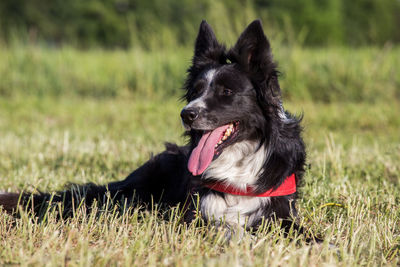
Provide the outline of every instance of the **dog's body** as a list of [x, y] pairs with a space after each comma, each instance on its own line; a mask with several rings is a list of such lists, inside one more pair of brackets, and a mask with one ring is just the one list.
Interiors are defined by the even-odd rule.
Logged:
[[[305, 149], [301, 136], [300, 120], [283, 110], [276, 67], [273, 61], [269, 43], [263, 32], [260, 21], [255, 21], [248, 26], [232, 49], [228, 50], [218, 43], [210, 26], [203, 20], [197, 37], [192, 65], [188, 71], [188, 77], [185, 85], [187, 105], [180, 114], [191, 143], [184, 147], [169, 144], [164, 152], [152, 158], [122, 181], [102, 186], [91, 184], [77, 186], [55, 194], [26, 194], [6, 193], [0, 194], [0, 206], [9, 211], [14, 211], [18, 205], [27, 205], [31, 200], [36, 213], [51, 200], [53, 203], [60, 202], [64, 203], [64, 215], [69, 215], [72, 207], [82, 200], [89, 208], [93, 201], [102, 202], [107, 194], [117, 203], [162, 203], [167, 207], [178, 205], [186, 207], [185, 219], [190, 222], [197, 207], [205, 220], [217, 222], [222, 220], [229, 226], [257, 228], [262, 221], [276, 218], [286, 220], [297, 217], [295, 206], [296, 193], [279, 196], [253, 196], [276, 189], [293, 173], [296, 185], [299, 185], [303, 175], [305, 160]], [[253, 193], [246, 195], [239, 195], [213, 190], [211, 185], [217, 183], [243, 190], [251, 186]], [[193, 205], [192, 197], [198, 195], [200, 208]]]

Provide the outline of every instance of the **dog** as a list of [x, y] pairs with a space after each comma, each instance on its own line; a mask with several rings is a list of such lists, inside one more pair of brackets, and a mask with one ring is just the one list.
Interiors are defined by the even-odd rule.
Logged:
[[[131, 203], [131, 205], [159, 203], [165, 208], [181, 205], [184, 209], [184, 221], [191, 222], [198, 214], [205, 221], [245, 230], [256, 229], [265, 221], [280, 220], [285, 228], [293, 227], [300, 232], [303, 230], [294, 223], [298, 215], [295, 206], [304, 173], [306, 157], [305, 146], [302, 137], [301, 117], [296, 117], [283, 108], [277, 66], [273, 59], [269, 41], [265, 35], [260, 20], [254, 20], [242, 33], [233, 47], [229, 49], [217, 41], [211, 26], [202, 20], [195, 44], [194, 54], [184, 87], [187, 104], [181, 111], [181, 119], [189, 141], [185, 147], [167, 143], [165, 151], [153, 157], [123, 180], [104, 185], [87, 184], [81, 185], [74, 185], [65, 190], [54, 193], [0, 193], [0, 207], [9, 212], [14, 212], [20, 207], [31, 207], [34, 214], [38, 215], [55, 203], [63, 203], [63, 216], [71, 216], [73, 209], [83, 203], [89, 209], [94, 201], [103, 204], [108, 197], [116, 204]], [[192, 199], [198, 197], [198, 202]]]

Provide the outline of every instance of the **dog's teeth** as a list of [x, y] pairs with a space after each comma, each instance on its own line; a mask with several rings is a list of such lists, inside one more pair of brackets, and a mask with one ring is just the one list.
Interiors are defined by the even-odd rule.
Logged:
[[227, 136], [222, 136], [224, 137], [221, 139], [225, 141], [227, 138]]
[[221, 139], [218, 143], [219, 144], [217, 145], [222, 144], [222, 140]]

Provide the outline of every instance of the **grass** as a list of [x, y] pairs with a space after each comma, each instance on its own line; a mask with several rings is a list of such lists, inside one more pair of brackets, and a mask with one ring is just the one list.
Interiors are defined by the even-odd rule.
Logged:
[[[118, 265], [127, 266], [138, 265], [219, 266], [223, 265], [244, 266], [375, 266], [384, 265], [395, 266], [400, 263], [400, 210], [398, 206], [400, 199], [400, 146], [398, 140], [400, 105], [396, 100], [383, 103], [315, 103], [308, 101], [288, 101], [285, 106], [296, 113], [304, 112], [305, 139], [308, 146], [308, 170], [305, 177], [306, 184], [302, 189], [303, 197], [298, 204], [302, 222], [312, 232], [323, 236], [337, 247], [339, 251], [329, 250], [327, 242], [320, 247], [309, 247], [301, 240], [290, 243], [282, 237], [279, 228], [274, 226], [272, 232], [261, 230], [254, 236], [247, 235], [239, 242], [223, 243], [223, 234], [212, 226], [202, 227], [179, 224], [175, 210], [171, 210], [172, 218], [166, 221], [162, 220], [156, 210], [145, 212], [135, 209], [118, 217], [112, 209], [101, 212], [100, 216], [80, 210], [73, 219], [58, 222], [51, 213], [46, 223], [40, 223], [25, 214], [17, 220], [1, 212], [0, 219], [0, 265], [95, 266]], [[10, 97], [0, 99], [0, 186], [5, 191], [32, 190], [59, 190], [67, 181], [104, 183], [123, 178], [131, 171], [148, 159], [151, 154], [163, 151], [163, 140], [185, 144], [179, 119], [179, 110], [185, 104], [173, 98], [147, 97], [133, 97], [97, 98], [83, 98], [74, 96], [50, 97]]]
[[[400, 145], [399, 141], [400, 117], [400, 54], [399, 47], [306, 49], [273, 44], [275, 56], [283, 73], [281, 78], [286, 107], [297, 114], [304, 113], [304, 133], [308, 154], [308, 165], [302, 199], [298, 203], [302, 223], [312, 232], [323, 236], [337, 247], [339, 252], [328, 249], [328, 242], [320, 247], [308, 247], [300, 238], [291, 236], [299, 241], [289, 243], [275, 224], [270, 232], [261, 229], [255, 236], [246, 235], [240, 242], [223, 243], [223, 233], [211, 226], [197, 227], [178, 223], [177, 210], [171, 209], [172, 219], [164, 221], [156, 210], [145, 212], [135, 209], [118, 216], [112, 208], [104, 208], [99, 216], [79, 209], [74, 218], [64, 221], [56, 221], [54, 214], [50, 213], [47, 221], [40, 223], [25, 214], [17, 220], [0, 211], [0, 265], [80, 266], [93, 265], [170, 265], [299, 266], [372, 266], [400, 264]], [[14, 45], [0, 49], [0, 189], [5, 191], [38, 190], [49, 191], [61, 189], [67, 182], [94, 182], [102, 184], [121, 179], [146, 161], [151, 155], [163, 151], [163, 141], [185, 144], [178, 113], [185, 103], [177, 101], [191, 54], [191, 49], [181, 48], [171, 51], [146, 52], [138, 49], [109, 51], [101, 50], [80, 51], [66, 47], [59, 49]]]
[[[147, 52], [136, 48], [125, 51], [117, 50], [113, 51], [97, 50], [82, 51], [66, 47], [61, 49], [51, 49], [38, 46], [15, 46], [0, 47], [0, 96], [8, 97], [17, 95], [42, 96], [87, 96], [99, 98], [112, 97], [131, 97], [139, 94], [148, 96], [161, 95], [168, 97], [181, 95], [181, 89], [193, 50], [181, 47], [174, 50], [161, 50]], [[282, 72], [281, 85], [284, 90], [286, 99], [295, 100], [326, 102], [350, 101], [355, 102], [370, 102], [400, 100], [400, 47], [387, 46], [383, 48], [345, 48], [313, 49], [296, 46], [288, 48], [278, 43], [272, 43], [273, 52]]]

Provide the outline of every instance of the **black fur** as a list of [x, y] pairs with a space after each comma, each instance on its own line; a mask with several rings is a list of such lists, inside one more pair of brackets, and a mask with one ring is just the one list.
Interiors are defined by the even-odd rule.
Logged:
[[[17, 205], [34, 207], [34, 211], [37, 215], [50, 201], [54, 203], [61, 202], [64, 206], [64, 216], [70, 216], [72, 209], [82, 201], [89, 207], [95, 200], [100, 203], [105, 201], [106, 195], [111, 197], [115, 203], [162, 203], [166, 207], [184, 203], [195, 193], [199, 193], [200, 199], [210, 194], [217, 194], [224, 199], [225, 194], [205, 188], [202, 184], [211, 181], [212, 177], [205, 180], [194, 176], [189, 172], [187, 166], [191, 151], [198, 143], [203, 133], [231, 122], [239, 122], [238, 130], [229, 142], [222, 146], [222, 150], [235, 143], [246, 141], [256, 142], [267, 149], [263, 166], [254, 185], [258, 193], [277, 187], [293, 172], [296, 177], [296, 182], [299, 186], [303, 176], [306, 154], [301, 134], [300, 119], [283, 110], [277, 68], [272, 56], [269, 42], [264, 34], [260, 21], [256, 20], [249, 25], [241, 35], [235, 45], [229, 50], [218, 42], [211, 28], [204, 20], [201, 24], [196, 41], [194, 55], [184, 88], [185, 92], [184, 98], [190, 103], [201, 96], [204, 100], [204, 107], [191, 110], [187, 107], [182, 111], [182, 118], [186, 125], [191, 142], [184, 148], [169, 144], [164, 152], [152, 158], [122, 181], [111, 183], [105, 186], [90, 184], [72, 186], [68, 189], [54, 194], [44, 193], [32, 195], [28, 193], [16, 194], [10, 193], [0, 194], [0, 203], [6, 211], [16, 210]], [[255, 228], [265, 219], [283, 219], [287, 228], [292, 225], [286, 221], [297, 216], [295, 205], [296, 194], [273, 198], [267, 203], [254, 208], [254, 212], [260, 212], [249, 226]], [[212, 69], [217, 73], [206, 91], [205, 74]], [[187, 220], [191, 220], [193, 207], [189, 207]]]

